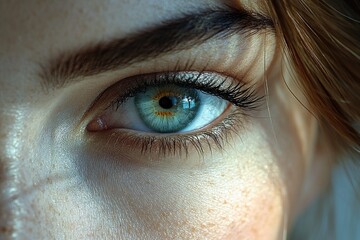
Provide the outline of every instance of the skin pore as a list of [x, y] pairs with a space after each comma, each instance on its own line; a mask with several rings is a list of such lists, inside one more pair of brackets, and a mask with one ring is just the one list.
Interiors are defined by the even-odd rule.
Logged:
[[[0, 238], [67, 239], [280, 239], [300, 211], [321, 192], [328, 179], [331, 152], [321, 142], [316, 119], [305, 109], [306, 104], [293, 80], [294, 76], [285, 60], [279, 40], [271, 29], [264, 29], [248, 34], [241, 32], [222, 38], [212, 38], [192, 46], [161, 54], [114, 69], [103, 69], [98, 73], [75, 77], [77, 81], [58, 87], [48, 87], [42, 73], [50, 66], [50, 62], [65, 53], [71, 54], [81, 49], [114, 39], [123, 39], [187, 14], [196, 15], [202, 10], [226, 8], [225, 4], [267, 14], [260, 9], [261, 1], [252, 2], [190, 1], [141, 0], [135, 1], [29, 1], [1, 1], [0, 6], [0, 138], [0, 181], [2, 190], [0, 200]], [[99, 95], [105, 91], [115, 91], [115, 83], [124, 83], [126, 79], [144, 74], [187, 71], [207, 72], [217, 76], [226, 76], [231, 83], [243, 82], [254, 87], [257, 97], [263, 97], [260, 108], [237, 115], [236, 133], [230, 131], [221, 148], [217, 148], [214, 143], [201, 140], [201, 151], [189, 143], [187, 154], [179, 150], [161, 153], [155, 144], [152, 151], [144, 153], [139, 146], [123, 137], [128, 131], [114, 129], [109, 131], [89, 132], [86, 127], [95, 117], [101, 116], [111, 100], [100, 101]], [[186, 134], [197, 135], [195, 130]], [[219, 116], [218, 123], [226, 118]], [[301, 99], [301, 104], [293, 95]]]

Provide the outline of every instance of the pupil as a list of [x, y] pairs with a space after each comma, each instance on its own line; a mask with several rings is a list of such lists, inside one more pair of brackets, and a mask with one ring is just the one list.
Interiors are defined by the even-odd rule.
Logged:
[[159, 104], [162, 108], [167, 109], [169, 109], [173, 107], [176, 103], [176, 99], [174, 97], [164, 96], [166, 97], [162, 97], [159, 101]]

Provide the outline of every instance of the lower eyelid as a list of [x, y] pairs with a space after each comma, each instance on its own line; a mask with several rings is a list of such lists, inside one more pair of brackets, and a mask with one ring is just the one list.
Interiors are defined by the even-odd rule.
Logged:
[[89, 133], [90, 145], [94, 146], [94, 144], [107, 153], [116, 156], [119, 151], [123, 154], [127, 152], [139, 157], [136, 161], [140, 161], [144, 155], [152, 156], [156, 159], [161, 159], [162, 157], [173, 156], [180, 159], [189, 154], [197, 153], [201, 159], [204, 157], [205, 153], [209, 153], [216, 149], [221, 150], [230, 145], [233, 137], [238, 137], [241, 130], [246, 127], [247, 117], [242, 110], [233, 106], [226, 110], [230, 112], [225, 117], [218, 119], [205, 129], [200, 130], [194, 133], [162, 134], [147, 133], [124, 129], [115, 129], [99, 132]]

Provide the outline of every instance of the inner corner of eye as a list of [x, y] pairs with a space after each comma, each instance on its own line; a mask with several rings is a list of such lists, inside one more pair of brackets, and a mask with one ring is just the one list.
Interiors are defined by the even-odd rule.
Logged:
[[109, 127], [107, 123], [103, 118], [98, 116], [89, 122], [86, 127], [86, 130], [90, 132], [94, 132], [103, 131], [109, 129]]

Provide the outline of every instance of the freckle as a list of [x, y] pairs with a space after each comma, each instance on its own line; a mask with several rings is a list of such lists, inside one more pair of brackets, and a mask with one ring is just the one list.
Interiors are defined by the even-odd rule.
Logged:
[[214, 227], [218, 225], [214, 223], [213, 223], [209, 223], [208, 226], [210, 227]]
[[46, 181], [48, 184], [52, 184], [52, 180], [49, 176], [48, 178], [47, 176]]
[[214, 184], [215, 186], [215, 182], [213, 181], [209, 181], [209, 183], [208, 181], [209, 185], [213, 186]]
[[226, 204], [227, 204], [227, 201], [225, 199], [223, 203]]
[[204, 223], [200, 225], [203, 226], [201, 227], [208, 228], [215, 227], [217, 225], [214, 223], [209, 222], [205, 224]]
[[126, 228], [126, 231], [129, 233], [133, 231], [133, 228], [129, 223]]
[[193, 213], [197, 214], [195, 213], [197, 213], [197, 209], [195, 208], [190, 208], [188, 211], [188, 212]]

